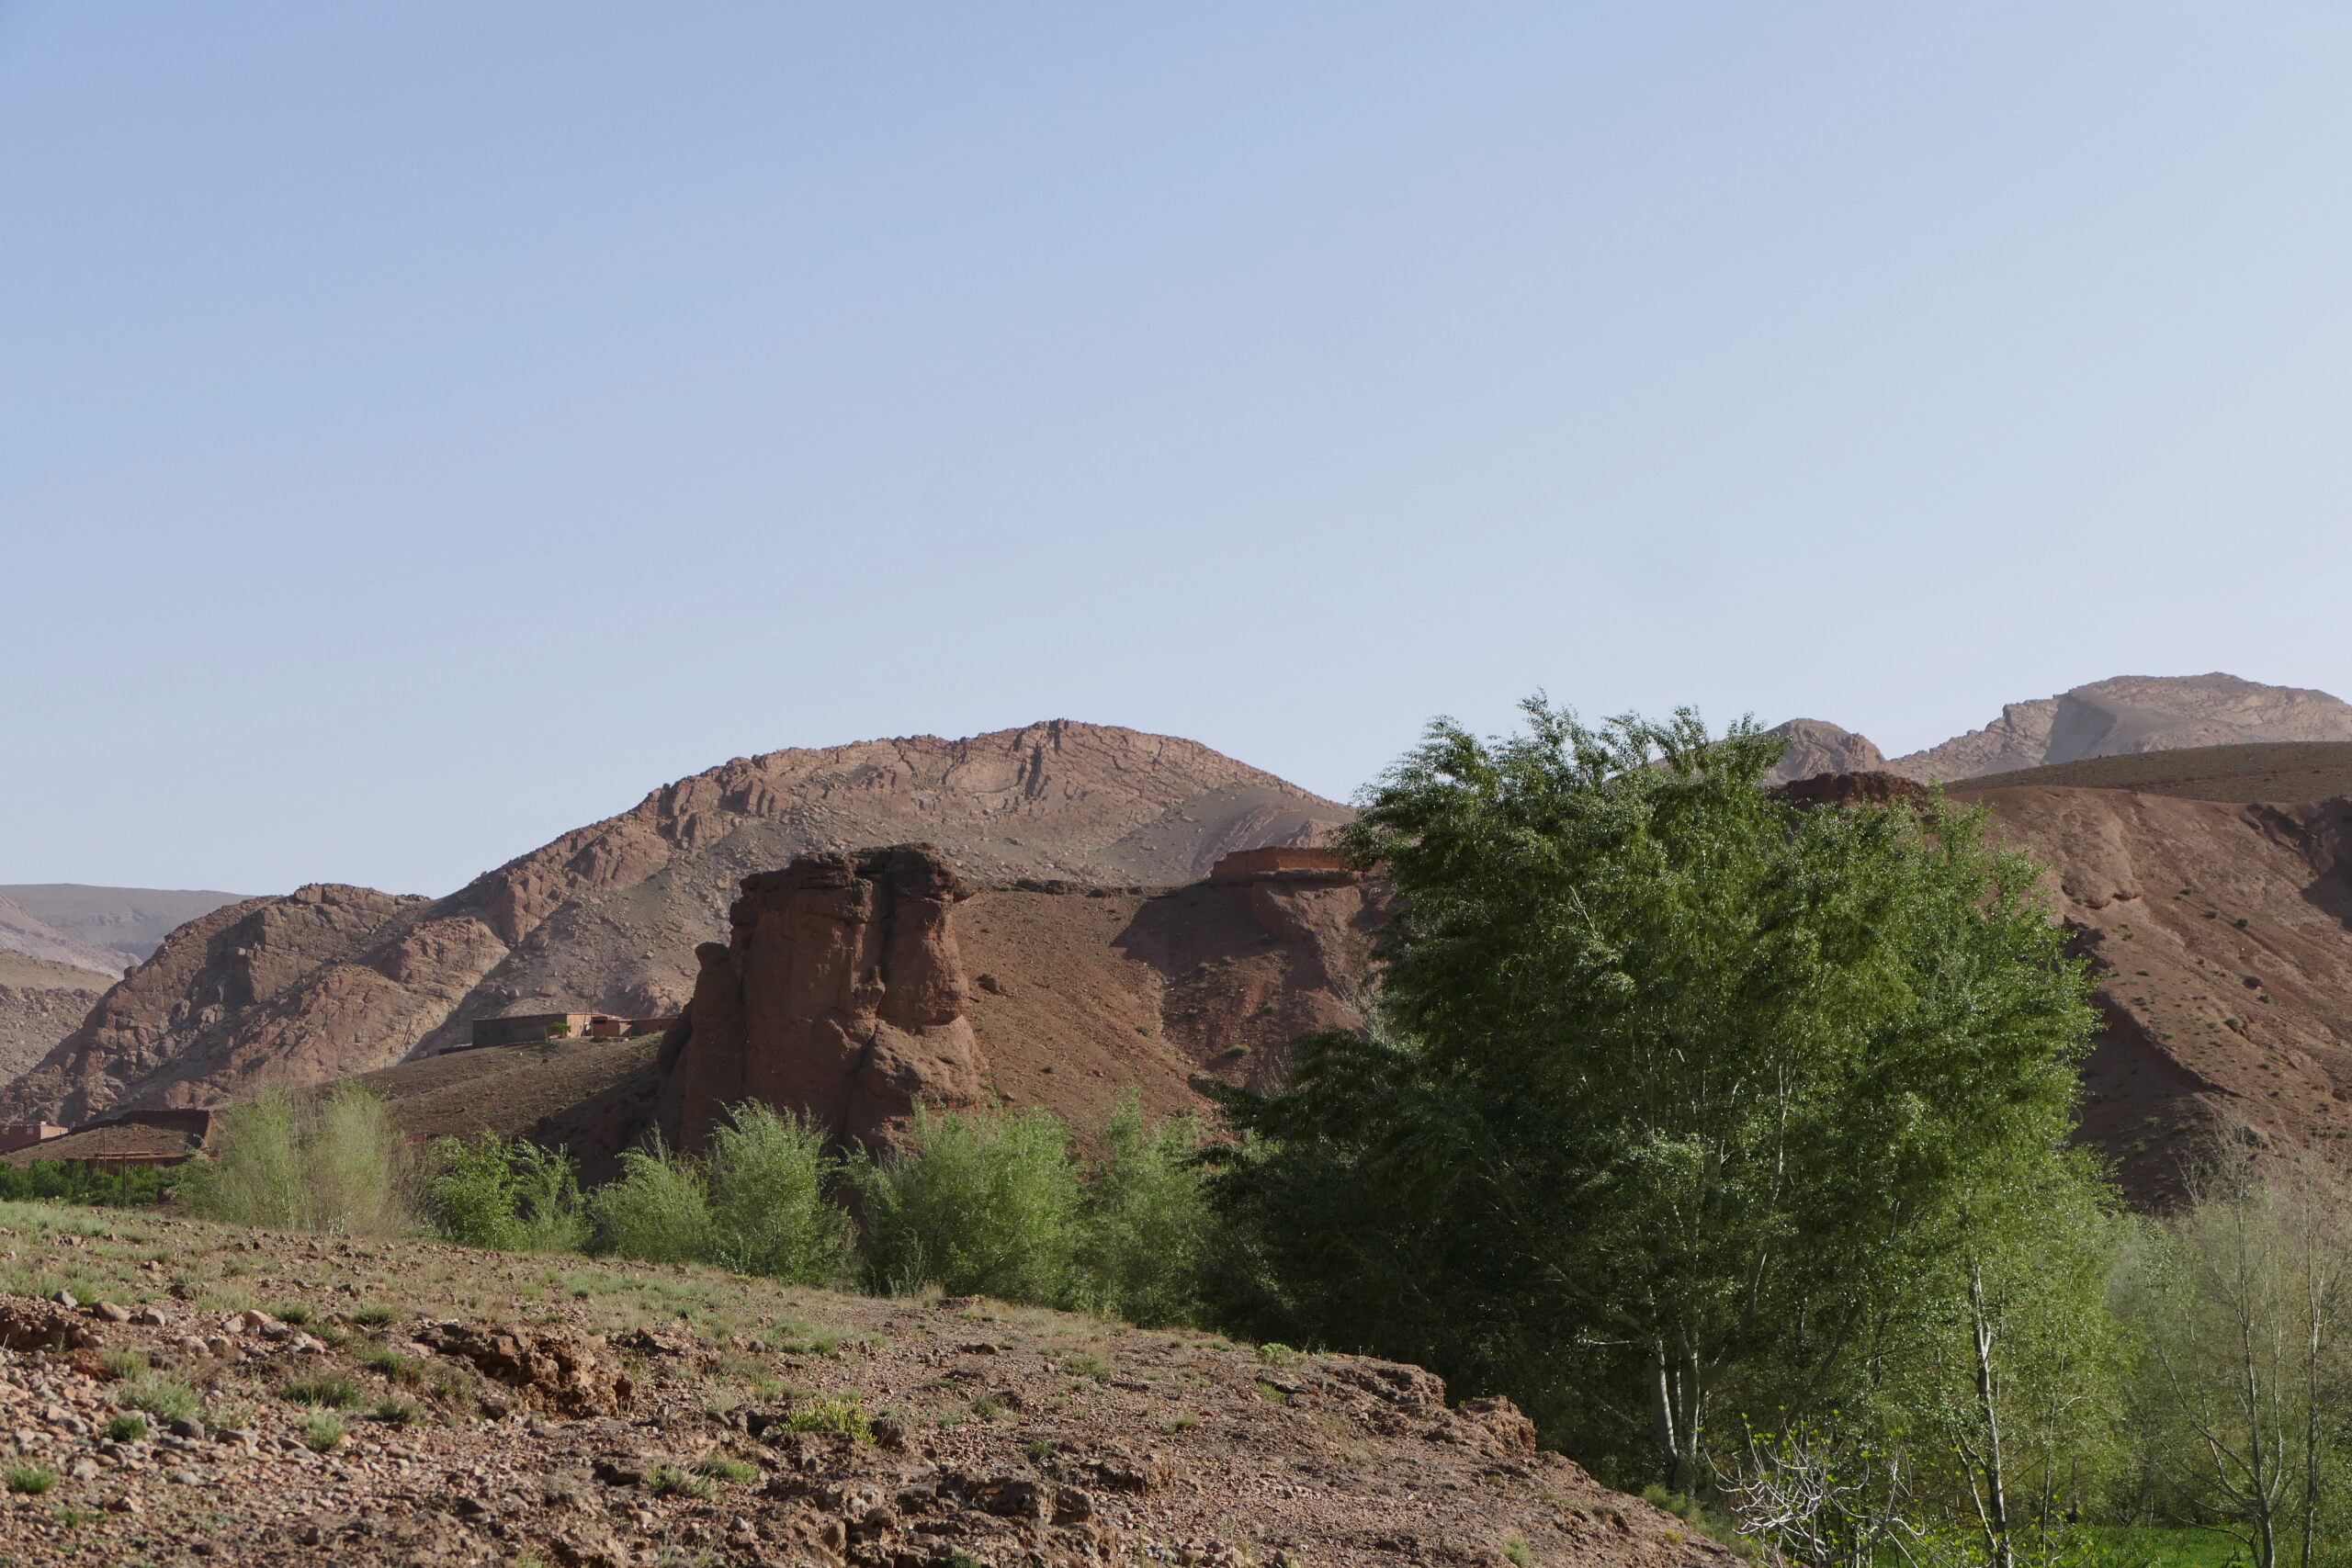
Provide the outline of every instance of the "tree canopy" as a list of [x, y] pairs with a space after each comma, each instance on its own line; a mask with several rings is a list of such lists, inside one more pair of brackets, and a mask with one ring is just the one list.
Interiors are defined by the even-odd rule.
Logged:
[[1490, 742], [1444, 720], [1369, 794], [1344, 847], [1394, 888], [1376, 1027], [1300, 1041], [1288, 1087], [1272, 1094], [1227, 1093], [1224, 1109], [1246, 1138], [1215, 1182], [1242, 1248], [1225, 1310], [1266, 1335], [1420, 1359], [1476, 1389], [1510, 1393], [1569, 1450], [1623, 1477], [1697, 1478], [1709, 1422], [1725, 1409], [1788, 1417], [1857, 1397], [1924, 1314], [1946, 1310], [2023, 1192], [2080, 1193], [2085, 1176], [2062, 1152], [2092, 1018], [2084, 976], [2035, 897], [2036, 865], [1987, 843], [1983, 818], [1940, 800], [1804, 809], [1764, 787], [1781, 744], [1745, 724], [1712, 737], [1693, 714], [1588, 727], [1539, 699], [1525, 705], [1527, 734]]

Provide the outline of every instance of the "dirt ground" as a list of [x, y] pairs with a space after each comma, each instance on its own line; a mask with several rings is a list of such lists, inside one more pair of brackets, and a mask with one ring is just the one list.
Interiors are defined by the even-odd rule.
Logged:
[[1534, 1450], [1532, 1427], [1503, 1401], [1445, 1404], [1442, 1384], [1421, 1370], [1345, 1356], [1315, 1356], [976, 1300], [885, 1300], [800, 1289], [702, 1269], [490, 1253], [424, 1242], [334, 1239], [250, 1232], [129, 1212], [0, 1204], [0, 1562], [46, 1564], [813, 1564], [905, 1568], [1073, 1564], [1724, 1564], [1730, 1555], [1661, 1510], [1600, 1486], [1569, 1461]]

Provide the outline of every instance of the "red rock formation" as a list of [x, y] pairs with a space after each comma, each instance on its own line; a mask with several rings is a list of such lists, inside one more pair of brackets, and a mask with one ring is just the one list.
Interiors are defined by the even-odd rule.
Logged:
[[1786, 739], [1787, 750], [1769, 778], [1777, 784], [1824, 774], [1882, 771], [1887, 761], [1878, 747], [1866, 737], [1823, 720], [1798, 717], [1775, 727], [1767, 734]]
[[1927, 787], [1908, 778], [1883, 771], [1832, 773], [1804, 778], [1780, 786], [1774, 793], [1781, 798], [1800, 805], [1890, 804], [1899, 800], [1926, 798]]
[[905, 1125], [918, 1100], [949, 1108], [976, 1104], [982, 1096], [981, 1060], [971, 1023], [964, 1015], [967, 984], [950, 912], [967, 893], [934, 848], [918, 845], [800, 857], [784, 871], [747, 876], [730, 915], [730, 941], [698, 948], [701, 969], [689, 1015], [665, 1047], [673, 1086], [664, 1130], [679, 1146], [698, 1147], [731, 1103], [748, 1099], [808, 1115], [842, 1145], [885, 1143]]

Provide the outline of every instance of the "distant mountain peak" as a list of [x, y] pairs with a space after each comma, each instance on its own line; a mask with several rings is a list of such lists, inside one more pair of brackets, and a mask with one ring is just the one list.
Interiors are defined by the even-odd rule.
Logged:
[[2264, 684], [2222, 671], [2192, 676], [2120, 676], [2083, 685], [2051, 697], [2007, 705], [1993, 723], [1930, 748], [1893, 760], [1892, 770], [1921, 781], [1955, 780], [2111, 755], [2251, 742], [2352, 741], [2352, 705], [2319, 690]]

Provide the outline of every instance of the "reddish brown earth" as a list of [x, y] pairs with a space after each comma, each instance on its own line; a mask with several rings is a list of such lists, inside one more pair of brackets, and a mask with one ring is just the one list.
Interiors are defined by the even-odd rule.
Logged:
[[786, 865], [798, 853], [915, 840], [939, 844], [971, 882], [1056, 879], [1110, 885], [1166, 884], [1198, 876], [1230, 849], [1319, 841], [1346, 809], [1188, 740], [1057, 720], [957, 741], [923, 737], [741, 759], [656, 791], [630, 811], [569, 834], [436, 901], [331, 886], [230, 906], [183, 926], [29, 1076], [0, 1094], [0, 1119], [80, 1118], [130, 1103], [216, 1104], [265, 1087], [371, 1071], [467, 1040], [472, 1019], [564, 1006], [645, 1017], [676, 1011], [693, 992], [696, 944], [721, 935], [741, 877]]
[[1991, 807], [2005, 835], [2052, 866], [2049, 886], [2058, 911], [2094, 965], [2106, 1027], [2086, 1067], [2085, 1137], [2115, 1158], [2128, 1189], [2145, 1201], [2173, 1190], [2183, 1163], [2204, 1157], [2216, 1136], [2252, 1149], [2311, 1149], [2341, 1165], [2352, 1151], [2352, 892], [2345, 854], [2352, 802], [2340, 798], [2315, 804], [2236, 804], [2126, 791], [2026, 785], [1955, 791], [1955, 798]]
[[[700, 1269], [545, 1259], [426, 1244], [293, 1237], [141, 1215], [17, 1209], [0, 1216], [9, 1293], [0, 1293], [0, 1450], [57, 1478], [50, 1493], [0, 1499], [0, 1560], [31, 1568], [86, 1563], [475, 1564], [532, 1561], [585, 1568], [691, 1562], [724, 1568], [781, 1562], [835, 1568], [945, 1568], [954, 1561], [1096, 1568], [1138, 1562], [1289, 1568], [1406, 1562], [1696, 1568], [1733, 1559], [1668, 1514], [1598, 1484], [1569, 1460], [1536, 1450], [1532, 1426], [1499, 1398], [1460, 1401], [1423, 1370], [1349, 1356], [1308, 1356], [974, 1300], [889, 1301], [803, 1290]], [[105, 1358], [130, 1352], [195, 1395], [196, 1414], [133, 1438], [107, 1433], [137, 1395]], [[342, 1380], [357, 1394], [323, 1452], [310, 1447], [301, 1388]], [[62, 1287], [76, 1305], [36, 1299]]]

